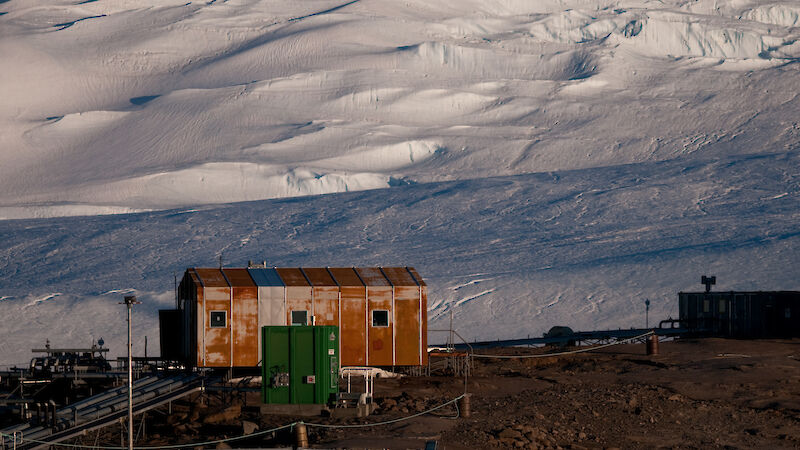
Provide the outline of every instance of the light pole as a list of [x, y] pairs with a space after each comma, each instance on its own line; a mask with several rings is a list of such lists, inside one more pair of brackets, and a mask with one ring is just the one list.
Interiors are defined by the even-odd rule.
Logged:
[[127, 332], [128, 342], [127, 346], [128, 384], [128, 449], [133, 450], [133, 421], [132, 378], [132, 345], [131, 332], [132, 328], [131, 323], [132, 305], [142, 303], [137, 300], [136, 296], [124, 296], [124, 303], [127, 307]]
[[649, 299], [647, 299], [645, 300], [646, 310], [646, 327], [644, 328], [649, 328], [649, 309], [650, 303]]

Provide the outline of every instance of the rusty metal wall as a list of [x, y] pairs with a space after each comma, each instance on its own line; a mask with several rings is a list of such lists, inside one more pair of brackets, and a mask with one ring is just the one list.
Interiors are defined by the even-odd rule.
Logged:
[[[203, 269], [197, 268], [195, 270], [203, 286], [202, 308], [197, 309], [203, 312], [202, 319], [202, 337], [200, 353], [202, 367], [230, 367], [231, 361], [231, 329], [230, 325], [231, 301], [231, 289], [222, 272], [218, 269]], [[212, 312], [225, 312], [227, 320], [224, 327], [214, 327], [211, 323]]]
[[311, 317], [314, 314], [312, 300], [312, 288], [299, 268], [277, 268], [276, 270], [284, 283], [286, 287], [286, 320], [285, 325], [291, 325], [291, 311], [307, 311], [307, 324], [310, 325]]
[[198, 296], [202, 297], [203, 293], [201, 284], [194, 269], [187, 269], [180, 283], [178, 292], [179, 298], [179, 306], [181, 310], [184, 334], [182, 338], [181, 346], [182, 350], [182, 360], [190, 367], [199, 366], [200, 360], [198, 350], [198, 334], [201, 334], [198, 330], [197, 324], [202, 322], [202, 318], [198, 321]]
[[314, 325], [339, 325], [339, 287], [325, 268], [302, 268], [303, 273], [312, 286], [312, 294], [314, 317]]
[[367, 366], [367, 313], [366, 288], [353, 268], [330, 268], [329, 271], [339, 286], [341, 299], [340, 308], [340, 343], [341, 347], [340, 354], [342, 366]]
[[427, 286], [423, 279], [413, 267], [406, 267], [406, 269], [414, 279], [420, 289], [420, 321], [421, 325], [419, 338], [420, 340], [420, 348], [423, 349], [422, 354], [422, 360], [421, 365], [428, 365], [427, 340], [428, 321], [427, 308]]
[[421, 365], [423, 358], [420, 337], [422, 331], [421, 326], [421, 301], [420, 288], [406, 268], [383, 268], [383, 273], [393, 286], [394, 304], [393, 310], [394, 322], [394, 365]]
[[[393, 347], [393, 330], [394, 324], [392, 318], [393, 289], [379, 268], [357, 268], [356, 271], [366, 286], [368, 307], [367, 322], [367, 355], [368, 365], [385, 366], [395, 365]], [[388, 326], [373, 326], [374, 311], [389, 311], [389, 321]]]
[[260, 336], [258, 325], [258, 289], [246, 269], [226, 269], [223, 272], [232, 289], [232, 294], [230, 325], [232, 334], [231, 357], [232, 367], [256, 367], [261, 356], [258, 352]]
[[[188, 362], [199, 367], [252, 367], [257, 365], [260, 355], [260, 328], [267, 325], [290, 325], [292, 311], [306, 311], [309, 325], [315, 320], [317, 325], [336, 325], [340, 327], [341, 365], [402, 366], [427, 364], [427, 287], [414, 268], [385, 268], [360, 268], [188, 269], [181, 283], [180, 294], [183, 304]], [[226, 326], [210, 326], [211, 311], [225, 312]], [[374, 311], [386, 311], [388, 324], [373, 324]]]

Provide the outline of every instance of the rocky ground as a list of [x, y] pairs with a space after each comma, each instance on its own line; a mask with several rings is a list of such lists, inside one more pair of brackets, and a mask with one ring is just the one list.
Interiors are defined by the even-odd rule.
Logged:
[[[574, 449], [727, 448], [800, 449], [800, 340], [752, 341], [704, 339], [661, 342], [659, 356], [646, 356], [644, 344], [627, 344], [579, 354], [531, 359], [475, 358], [471, 376], [465, 381], [463, 377], [444, 376], [379, 379], [375, 383], [376, 412], [365, 418], [338, 419], [318, 417], [261, 416], [256, 391], [246, 395], [212, 394], [173, 405], [172, 413], [150, 412], [140, 446], [153, 446], [218, 440], [248, 434], [248, 438], [223, 444], [212, 442], [205, 447], [287, 447], [294, 443], [290, 429], [262, 432], [298, 420], [318, 424], [350, 427], [335, 428], [308, 426], [309, 446], [317, 448], [423, 448], [434, 440], [440, 449], [513, 448], [559, 448]], [[452, 404], [428, 414], [392, 423], [369, 427], [351, 426], [390, 421], [423, 412], [460, 396], [466, 390], [470, 395], [470, 417], [463, 417]], [[120, 430], [107, 429], [100, 436], [86, 436], [78, 443], [120, 445]], [[487, 351], [480, 353], [527, 355], [548, 352], [547, 348]]]

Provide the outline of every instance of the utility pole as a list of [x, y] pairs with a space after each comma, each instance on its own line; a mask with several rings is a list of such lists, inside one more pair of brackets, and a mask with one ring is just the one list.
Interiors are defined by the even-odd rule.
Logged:
[[128, 347], [127, 351], [128, 379], [128, 449], [133, 450], [133, 408], [132, 392], [133, 388], [132, 375], [132, 331], [132, 323], [131, 319], [132, 311], [132, 306], [135, 304], [142, 304], [137, 300], [136, 296], [124, 296], [124, 303], [127, 307], [127, 327]]
[[649, 309], [650, 303], [649, 299], [647, 299], [645, 300], [646, 310], [646, 327], [644, 328], [649, 328]]

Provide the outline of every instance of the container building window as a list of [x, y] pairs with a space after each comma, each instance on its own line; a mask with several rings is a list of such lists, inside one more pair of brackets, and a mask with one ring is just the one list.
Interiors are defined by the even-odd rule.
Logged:
[[306, 310], [299, 311], [291, 311], [291, 325], [307, 325], [308, 323], [307, 319], [308, 315]]
[[389, 327], [389, 311], [385, 310], [372, 310], [372, 327]]
[[719, 313], [723, 314], [724, 313], [726, 312], [726, 302], [724, 299], [720, 299], [719, 302]]
[[710, 312], [710, 301], [706, 299], [706, 300], [703, 301], [703, 312], [706, 313]]
[[210, 311], [210, 328], [225, 328], [227, 325], [227, 311]]

